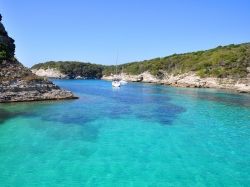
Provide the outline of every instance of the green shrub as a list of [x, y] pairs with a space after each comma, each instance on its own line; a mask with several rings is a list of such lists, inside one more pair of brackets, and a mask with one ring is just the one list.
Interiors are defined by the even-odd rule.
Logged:
[[38, 75], [31, 74], [23, 78], [26, 82], [39, 81], [41, 81], [45, 79], [42, 77], [36, 76]]
[[6, 46], [2, 43], [0, 41], [0, 60], [6, 60], [7, 58], [7, 50]]
[[204, 72], [201, 70], [200, 69], [197, 73], [197, 77], [198, 76], [202, 78], [206, 77], [205, 76]]
[[29, 76], [29, 73], [24, 71], [21, 73], [21, 75], [23, 78]]

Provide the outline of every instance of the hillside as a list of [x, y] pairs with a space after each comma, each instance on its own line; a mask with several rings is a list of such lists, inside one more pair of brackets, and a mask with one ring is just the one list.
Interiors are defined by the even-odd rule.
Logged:
[[[88, 63], [72, 61], [66, 61], [62, 62], [62, 61], [57, 62], [53, 61], [48, 61], [50, 62], [40, 63], [35, 65], [31, 67], [32, 71], [41, 69], [45, 70], [52, 69], [57, 69], [62, 74], [58, 74], [53, 78], [58, 78], [61, 76], [65, 75], [64, 77], [70, 78], [74, 78], [78, 77], [85, 78], [93, 79], [95, 78], [100, 79], [102, 76], [102, 72], [105, 67], [105, 66]], [[47, 76], [50, 77], [52, 76]]]
[[[181, 54], [173, 54], [173, 55], [160, 58], [156, 58], [149, 60], [145, 60], [141, 62], [134, 62], [122, 64], [117, 66], [118, 78], [124, 78], [132, 82], [139, 82], [152, 83], [182, 87], [210, 88], [231, 89], [237, 90], [244, 93], [250, 93], [250, 43], [236, 44], [232, 44], [225, 46], [219, 46], [213, 49], [206, 50]], [[78, 62], [47, 62], [32, 66], [32, 71], [38, 75], [57, 78], [101, 78], [105, 80], [112, 80], [114, 77], [116, 66], [107, 66]]]
[[69, 91], [61, 89], [50, 81], [34, 74], [27, 68], [22, 65], [14, 56], [15, 52], [15, 48], [14, 39], [8, 36], [8, 34], [5, 28], [1, 22], [2, 17], [0, 13], [0, 102], [29, 101], [39, 100], [58, 99], [70, 99], [77, 98], [77, 96], [73, 94]]
[[[202, 78], [206, 77], [227, 78], [235, 78], [233, 79], [246, 78], [247, 76], [247, 67], [250, 67], [250, 43], [245, 43], [236, 45], [232, 44], [227, 46], [219, 46], [213, 49], [202, 51], [193, 52], [181, 54], [173, 54], [173, 55], [160, 58], [156, 58], [149, 60], [145, 60], [141, 62], [132, 62], [120, 65], [118, 65], [118, 73], [119, 75], [122, 71], [127, 74], [134, 75], [138, 75], [144, 72], [149, 72], [153, 75], [159, 78], [163, 78], [165, 73], [174, 75], [183, 74], [192, 71], [197, 75]], [[100, 78], [103, 76], [109, 76], [115, 73], [115, 66], [109, 66], [99, 65], [88, 63], [70, 61], [64, 62], [57, 62], [49, 61], [51, 62], [42, 63], [34, 65], [31, 69], [42, 69], [55, 68], [59, 70], [60, 72], [69, 76], [69, 78], [73, 78], [78, 76], [82, 77], [95, 78]]]
[[[119, 77], [127, 79], [128, 81], [137, 82], [153, 83], [178, 87], [206, 88], [227, 89], [237, 90], [242, 93], [250, 93], [250, 43], [245, 43], [236, 45], [232, 44], [227, 46], [219, 46], [213, 49], [182, 54], [176, 54], [161, 58], [157, 58], [140, 62], [135, 62], [123, 64], [118, 67]], [[103, 75], [104, 75], [102, 79], [109, 80], [113, 79], [112, 72], [114, 72], [114, 67], [109, 66], [104, 68]]]
[[[202, 51], [193, 52], [181, 54], [173, 54], [173, 55], [160, 58], [156, 58], [149, 60], [145, 60], [141, 62], [133, 62], [124, 64], [118, 66], [118, 72], [121, 72], [123, 67], [123, 72], [134, 75], [143, 73], [147, 71], [154, 75], [160, 77], [164, 76], [164, 73], [173, 74], [173, 75], [182, 74], [192, 71], [196, 73], [199, 77], [233, 78], [243, 78], [247, 76], [247, 67], [250, 67], [250, 43], [245, 43], [236, 45], [232, 44], [227, 46], [219, 46], [213, 49]], [[114, 67], [110, 66], [104, 67], [103, 74], [105, 75], [109, 75], [114, 72]]]

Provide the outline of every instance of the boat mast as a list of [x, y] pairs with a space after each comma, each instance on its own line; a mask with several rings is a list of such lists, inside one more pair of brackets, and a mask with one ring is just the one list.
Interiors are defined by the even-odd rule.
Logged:
[[118, 50], [117, 52], [116, 65], [116, 78], [117, 76], [117, 67], [118, 55]]

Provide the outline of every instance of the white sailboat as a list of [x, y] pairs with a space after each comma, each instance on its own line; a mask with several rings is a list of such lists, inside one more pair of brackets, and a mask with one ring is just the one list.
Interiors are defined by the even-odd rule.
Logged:
[[119, 80], [115, 80], [115, 78], [112, 82], [112, 86], [115, 87], [120, 87], [120, 83]]
[[118, 78], [117, 77], [117, 61], [118, 57], [118, 53], [117, 51], [116, 65], [116, 72], [114, 80], [112, 80], [112, 86], [115, 87], [120, 87], [120, 83]]

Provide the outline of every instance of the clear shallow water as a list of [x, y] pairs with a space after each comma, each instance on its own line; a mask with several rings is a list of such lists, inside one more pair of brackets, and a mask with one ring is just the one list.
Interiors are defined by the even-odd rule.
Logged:
[[130, 83], [118, 89], [113, 89], [110, 82], [95, 80], [53, 80], [63, 88], [71, 90], [81, 98], [77, 100], [36, 102], [26, 103], [0, 104], [0, 180], [1, 186], [128, 186], [195, 186], [199, 187], [206, 186], [227, 187], [250, 186], [250, 95], [238, 94], [236, 92], [210, 89], [186, 89], [144, 84]]

